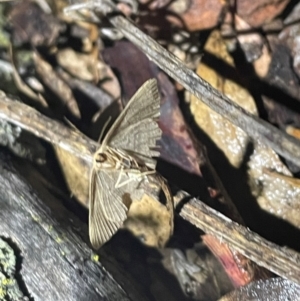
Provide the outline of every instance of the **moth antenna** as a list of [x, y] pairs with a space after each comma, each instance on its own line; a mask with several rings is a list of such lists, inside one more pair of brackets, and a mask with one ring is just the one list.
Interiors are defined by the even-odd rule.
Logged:
[[[89, 137], [79, 130], [80, 129], [66, 117], [64, 116], [63, 118], [66, 123], [76, 132], [81, 135], [85, 136], [85, 137], [89, 138]], [[1, 0], [0, 1], [1, 3]]]
[[108, 125], [111, 119], [111, 115], [105, 123], [101, 131], [98, 141], [98, 143], [100, 143], [103, 137], [104, 132]]

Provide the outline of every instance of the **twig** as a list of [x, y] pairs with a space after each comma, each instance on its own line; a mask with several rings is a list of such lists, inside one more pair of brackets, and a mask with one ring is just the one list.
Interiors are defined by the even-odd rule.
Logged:
[[[220, 114], [247, 133], [254, 141], [259, 141], [270, 147], [279, 154], [294, 163], [300, 166], [300, 141], [290, 136], [254, 115], [251, 114], [214, 88], [194, 72], [186, 67], [185, 64], [172, 54], [161, 46], [154, 40], [137, 28], [133, 23], [123, 16], [114, 14], [107, 16], [111, 23], [129, 40], [138, 47], [154, 62], [163, 70], [182, 85], [190, 92], [216, 112]], [[76, 4], [67, 8], [66, 12], [74, 10], [85, 9], [94, 9], [95, 11], [104, 15], [111, 12], [117, 12], [118, 10], [111, 0], [103, 0], [101, 1], [90, 1], [80, 4]]]
[[[244, 227], [239, 225], [223, 215], [217, 212], [198, 200], [192, 200], [191, 202], [183, 206], [180, 214], [187, 220], [204, 231], [212, 234], [220, 238], [223, 242], [227, 243], [247, 258], [283, 277], [300, 284], [300, 259], [299, 254], [287, 248], [281, 248], [265, 240], [255, 233], [248, 230]], [[66, 127], [62, 124], [47, 117], [26, 105], [16, 101], [12, 100], [3, 93], [0, 93], [0, 118], [20, 127], [41, 138], [68, 151], [76, 156], [92, 163], [93, 155], [97, 147], [97, 143], [75, 131]], [[186, 193], [181, 191], [179, 198], [184, 198], [190, 196]]]
[[300, 257], [298, 253], [287, 248], [280, 247], [275, 244], [268, 241], [246, 228], [234, 222], [220, 213], [201, 202], [199, 200], [193, 199], [183, 207], [180, 213], [181, 216], [205, 232], [211, 234], [220, 239], [223, 243], [227, 244], [241, 254], [253, 261], [258, 265], [263, 267], [285, 278], [300, 284]]
[[62, 124], [43, 115], [34, 109], [22, 103], [13, 100], [7, 97], [4, 93], [0, 91], [0, 118], [20, 127], [25, 130], [26, 130], [34, 135], [47, 141], [54, 145], [56, 145], [80, 158], [85, 159], [88, 163], [92, 163], [92, 157], [98, 146], [96, 142], [75, 131], [68, 128]]

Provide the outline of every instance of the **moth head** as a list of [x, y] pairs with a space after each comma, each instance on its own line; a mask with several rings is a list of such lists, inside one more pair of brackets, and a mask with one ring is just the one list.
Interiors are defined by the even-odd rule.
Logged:
[[94, 159], [95, 165], [99, 167], [100, 168], [108, 169], [113, 168], [115, 168], [116, 163], [114, 159], [111, 155], [105, 153], [99, 152], [95, 154]]

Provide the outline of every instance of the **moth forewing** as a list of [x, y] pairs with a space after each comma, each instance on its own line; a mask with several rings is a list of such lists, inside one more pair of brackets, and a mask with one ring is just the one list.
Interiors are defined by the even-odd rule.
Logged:
[[[158, 126], [157, 121], [160, 114], [160, 99], [156, 79], [150, 79], [135, 94], [112, 126], [104, 138], [102, 143], [94, 156], [94, 161], [90, 181], [90, 200], [89, 223], [89, 233], [91, 242], [94, 247], [98, 248], [112, 237], [123, 224], [127, 216], [127, 208], [124, 203], [124, 197], [133, 195], [141, 182], [155, 169], [156, 161], [152, 156], [158, 156], [159, 152], [155, 149], [157, 140], [161, 139], [161, 131]], [[121, 177], [125, 178], [120, 182]], [[150, 171], [148, 167], [153, 168]]]

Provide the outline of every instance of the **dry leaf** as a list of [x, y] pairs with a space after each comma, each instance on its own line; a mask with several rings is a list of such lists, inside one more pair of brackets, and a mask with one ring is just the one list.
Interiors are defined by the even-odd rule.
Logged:
[[152, 247], [163, 247], [169, 239], [173, 231], [172, 213], [162, 204], [148, 195], [144, 195], [141, 200], [136, 201], [132, 202], [128, 213], [128, 217], [123, 226], [129, 230], [145, 244]]
[[[186, 93], [186, 98], [190, 103], [191, 112], [194, 116], [195, 120], [198, 125], [223, 152], [230, 162], [235, 167], [239, 167], [243, 159], [249, 140], [247, 136], [242, 130], [235, 126], [222, 116], [216, 113], [190, 93]], [[212, 68], [201, 62], [197, 70], [197, 73], [214, 87], [221, 91], [231, 99], [248, 111], [254, 114], [257, 113], [254, 101], [248, 91], [232, 80], [225, 78]], [[228, 64], [229, 66], [233, 66], [233, 61], [227, 52], [225, 44], [221, 38], [218, 31], [213, 31], [205, 47], [206, 51]]]
[[236, 0], [236, 6], [237, 14], [253, 27], [258, 27], [264, 24], [269, 22], [283, 11], [286, 7], [290, 1], [288, 0], [251, 0], [253, 1], [245, 0]]
[[72, 48], [68, 48], [58, 51], [56, 56], [57, 60], [61, 67], [62, 67], [72, 75], [77, 78], [88, 81], [98, 81], [98, 62], [94, 57], [89, 54], [84, 54], [75, 52]]
[[[191, 0], [187, 1], [181, 0], [177, 0], [172, 2], [170, 6], [169, 10], [178, 15], [183, 22], [186, 29], [189, 31], [203, 30], [215, 27], [218, 23], [226, 2], [218, 0]], [[174, 23], [179, 26], [181, 25], [178, 18], [173, 18], [169, 17], [172, 23]]]
[[257, 199], [259, 206], [264, 210], [290, 223], [300, 229], [299, 207], [300, 201], [300, 186], [297, 186], [292, 180], [292, 175], [286, 166], [281, 161], [276, 153], [272, 150], [260, 144], [257, 143], [248, 163], [248, 167], [249, 181], [252, 193]]

